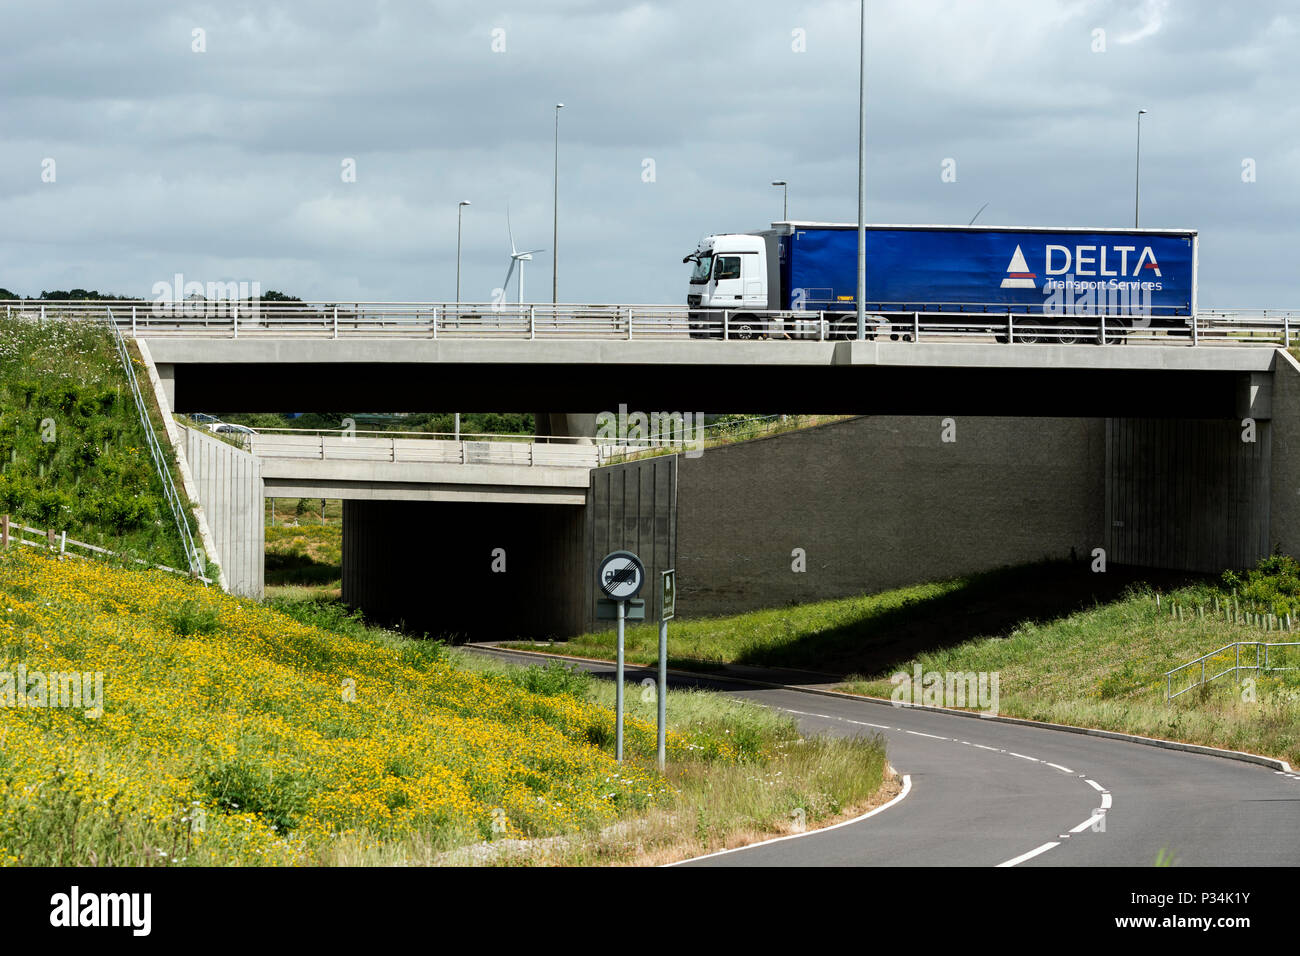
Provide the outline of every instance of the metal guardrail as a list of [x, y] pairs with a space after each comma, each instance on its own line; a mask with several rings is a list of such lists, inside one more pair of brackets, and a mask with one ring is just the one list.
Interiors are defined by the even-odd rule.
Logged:
[[[15, 300], [4, 303], [6, 314], [33, 318], [110, 318], [124, 335], [158, 337], [167, 336], [337, 338], [366, 337], [510, 339], [515, 340], [595, 339], [634, 340], [691, 339], [793, 341], [832, 341], [856, 338], [856, 319], [850, 314], [821, 311], [716, 311], [669, 305], [595, 304], [538, 304], [402, 302], [374, 303], [257, 303], [217, 300], [174, 302], [83, 302]], [[1205, 310], [1192, 317], [1077, 314], [1062, 316], [1017, 312], [969, 303], [874, 303], [868, 335], [873, 340], [919, 341], [982, 338], [1006, 343], [1075, 345], [1144, 342], [1172, 345], [1288, 346], [1300, 329], [1300, 310], [1239, 309]]]
[[148, 408], [139, 386], [132, 361], [124, 337], [115, 320], [111, 308], [105, 308], [106, 318], [135, 403], [148, 448], [164, 491], [164, 495], [172, 513], [184, 548], [190, 573], [196, 577], [203, 577], [206, 563], [192, 536], [185, 512], [187, 507], [184, 503], [173, 482], [168, 461], [162, 450], [148, 413]]
[[[1300, 668], [1275, 666], [1271, 662], [1272, 649], [1279, 648], [1300, 647], [1300, 642], [1234, 642], [1166, 672], [1166, 703], [1191, 690], [1196, 689], [1230, 673], [1234, 674], [1234, 680], [1239, 682], [1242, 670], [1260, 673], [1296, 670]], [[1173, 675], [1190, 669], [1195, 673], [1199, 666], [1199, 675], [1194, 682], [1175, 692], [1173, 688]], [[1232, 663], [1215, 673], [1206, 674], [1217, 665], [1209, 663], [1223, 656], [1226, 652], [1232, 652]], [[1255, 649], [1255, 664], [1242, 664], [1242, 647]]]

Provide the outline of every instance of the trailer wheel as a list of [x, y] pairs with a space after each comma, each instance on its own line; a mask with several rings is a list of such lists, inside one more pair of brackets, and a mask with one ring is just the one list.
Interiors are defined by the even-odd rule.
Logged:
[[1037, 344], [1043, 342], [1044, 338], [1041, 320], [1031, 317], [1026, 317], [1016, 323], [1014, 334], [1016, 342], [1027, 344]]
[[1116, 327], [1112, 325], [1105, 330], [1104, 341], [1100, 328], [1093, 340], [1099, 344], [1114, 345], [1125, 344], [1127, 341], [1127, 328], [1123, 326]]
[[1082, 324], [1082, 320], [1078, 317], [1068, 317], [1057, 322], [1057, 329], [1052, 335], [1055, 342], [1062, 345], [1071, 345], [1085, 341], [1085, 334], [1078, 329]]
[[[837, 340], [849, 341], [857, 339], [857, 328], [856, 315], [845, 315], [832, 324], [834, 331], [831, 337]], [[865, 341], [876, 341], [876, 327], [869, 323], [864, 331]]]

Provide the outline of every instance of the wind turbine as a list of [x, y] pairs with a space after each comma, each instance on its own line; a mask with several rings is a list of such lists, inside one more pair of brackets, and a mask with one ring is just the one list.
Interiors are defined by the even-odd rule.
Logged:
[[524, 302], [524, 262], [531, 261], [534, 254], [546, 251], [545, 249], [539, 249], [521, 252], [516, 248], [510, 221], [509, 208], [507, 203], [507, 216], [508, 232], [511, 246], [510, 263], [506, 278], [502, 287], [502, 294], [503, 302], [508, 291], [508, 286], [516, 265], [519, 265], [518, 293], [518, 301], [521, 306]]

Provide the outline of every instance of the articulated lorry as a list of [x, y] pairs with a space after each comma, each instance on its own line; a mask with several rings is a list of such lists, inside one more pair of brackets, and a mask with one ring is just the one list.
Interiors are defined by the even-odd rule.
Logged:
[[[910, 225], [868, 225], [866, 231], [866, 296], [869, 337], [910, 338], [916, 316], [923, 325], [985, 330], [1008, 317], [1015, 342], [1100, 340], [1122, 341], [1127, 329], [1159, 327], [1173, 334], [1185, 334], [1196, 311], [1197, 232], [1192, 230]], [[781, 222], [756, 233], [712, 235], [682, 261], [693, 263], [687, 298], [691, 336], [707, 338], [856, 338], [857, 224]]]

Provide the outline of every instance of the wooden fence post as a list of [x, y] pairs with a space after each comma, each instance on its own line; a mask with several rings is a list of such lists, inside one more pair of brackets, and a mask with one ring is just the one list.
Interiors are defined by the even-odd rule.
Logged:
[[6, 512], [0, 519], [0, 541], [2, 541], [3, 547], [6, 551], [9, 546], [10, 524], [10, 517]]

